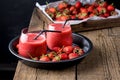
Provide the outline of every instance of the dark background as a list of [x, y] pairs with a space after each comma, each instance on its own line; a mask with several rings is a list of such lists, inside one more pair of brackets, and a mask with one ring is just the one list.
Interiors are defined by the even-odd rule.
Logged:
[[[14, 80], [11, 78], [13, 78], [16, 66], [18, 59], [16, 59], [16, 57], [11, 54], [8, 49], [8, 45], [10, 41], [11, 40], [15, 37], [21, 34], [20, 33], [20, 32], [22, 28], [27, 27], [28, 27], [32, 14], [33, 10], [35, 6], [35, 3], [37, 0], [0, 0], [0, 38], [1, 36], [0, 41], [0, 55], [1, 53], [0, 58], [0, 80]], [[55, 1], [57, 0], [39, 0], [38, 1], [42, 6], [42, 4], [46, 4], [46, 1], [48, 2]]]
[[[2, 78], [0, 78], [0, 80], [12, 80], [11, 76], [12, 77], [13, 77], [16, 66], [16, 64], [18, 60], [12, 55], [11, 54], [8, 49], [8, 45], [11, 39], [12, 39], [18, 35], [19, 35], [22, 28], [27, 27], [28, 27], [31, 17], [33, 10], [35, 6], [35, 3], [36, 1], [40, 3], [41, 5], [46, 3], [46, 1], [49, 3], [50, 2], [55, 1], [57, 0], [4, 0], [0, 0], [0, 38], [1, 36], [0, 41], [0, 55], [1, 53], [0, 58], [0, 75], [2, 72]], [[118, 0], [106, 0], [110, 3], [114, 3], [115, 6], [119, 9], [120, 9], [120, 1]], [[5, 76], [7, 75], [9, 79], [7, 79], [3, 76]], [[5, 74], [3, 74], [4, 71]]]

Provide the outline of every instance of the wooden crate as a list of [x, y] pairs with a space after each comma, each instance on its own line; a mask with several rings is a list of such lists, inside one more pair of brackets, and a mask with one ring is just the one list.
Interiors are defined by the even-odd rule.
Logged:
[[[71, 25], [71, 27], [74, 33], [75, 32], [79, 32], [86, 31], [95, 30], [108, 28], [115, 27], [120, 27], [120, 18], [111, 18], [113, 19], [109, 19], [95, 20], [90, 20], [79, 24], [73, 25]], [[53, 23], [41, 10], [36, 7], [34, 11], [35, 11], [35, 13], [38, 18], [39, 19], [40, 19], [46, 23], [46, 26], [44, 26], [44, 30], [48, 25], [48, 24]]]

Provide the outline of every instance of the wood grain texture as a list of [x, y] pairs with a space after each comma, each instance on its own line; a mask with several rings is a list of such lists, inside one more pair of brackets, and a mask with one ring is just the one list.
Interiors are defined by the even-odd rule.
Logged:
[[[119, 43], [116, 44], [116, 40], [118, 42], [118, 38], [117, 40], [114, 39], [117, 39], [110, 36], [108, 36], [108, 29], [102, 29], [104, 30], [100, 30], [91, 32], [83, 33], [85, 35], [89, 38], [90, 38], [94, 45], [94, 49], [91, 54], [87, 57], [86, 58], [83, 63], [78, 65], [78, 80], [118, 80], [120, 79], [120, 75], [119, 71], [120, 67], [119, 63], [120, 65], [118, 50], [117, 48]], [[115, 28], [112, 28], [113, 32]]]
[[39, 69], [30, 67], [25, 65], [21, 62], [19, 61], [17, 66], [15, 76], [14, 74], [14, 79], [12, 80], [75, 80], [75, 70], [74, 66], [66, 69], [58, 70], [51, 70]]
[[16, 69], [16, 73], [13, 80], [36, 80], [36, 79], [37, 75], [36, 77], [37, 71], [38, 70], [27, 66], [23, 64], [22, 64], [19, 60], [18, 65]]
[[75, 68], [74, 67], [70, 67], [72, 68], [68, 68], [63, 70], [44, 70], [38, 69], [37, 72], [37, 79], [35, 80], [75, 80]]
[[[14, 76], [14, 80], [119, 80], [120, 78], [120, 27], [113, 27], [115, 28], [110, 28], [98, 30], [82, 32], [79, 32], [79, 34], [81, 34], [87, 37], [92, 41], [93, 45], [93, 49], [91, 53], [84, 59], [83, 60], [80, 64], [77, 65], [77, 70], [76, 72], [75, 66], [62, 70], [48, 70], [33, 68], [30, 67], [25, 65], [19, 61], [17, 66], [16, 71]], [[41, 28], [46, 28], [48, 25], [48, 23], [39, 19], [42, 24]], [[33, 22], [37, 20], [38, 19], [33, 18]], [[32, 30], [33, 26], [32, 27], [28, 27]], [[34, 29], [37, 29], [37, 27], [35, 28], [34, 26]]]

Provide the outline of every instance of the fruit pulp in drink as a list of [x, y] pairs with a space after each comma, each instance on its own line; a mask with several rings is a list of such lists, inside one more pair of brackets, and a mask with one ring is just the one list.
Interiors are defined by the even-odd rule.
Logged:
[[72, 37], [72, 33], [71, 26], [67, 24], [63, 27], [62, 28], [63, 24], [61, 23], [53, 23], [48, 26], [48, 30], [53, 30], [62, 31], [60, 33], [56, 32], [47, 32], [47, 40], [46, 38], [48, 48], [52, 50], [53, 50], [54, 47], [60, 47], [67, 46], [71, 46], [73, 41]]
[[18, 51], [18, 53], [22, 56], [27, 58], [32, 57], [39, 57], [43, 54], [46, 54], [47, 52], [47, 47], [46, 40], [44, 35], [40, 35], [35, 41], [34, 39], [36, 35], [37, 37], [38, 33], [28, 33], [24, 30], [26, 29], [24, 29], [21, 34], [19, 41], [19, 44], [17, 45]]

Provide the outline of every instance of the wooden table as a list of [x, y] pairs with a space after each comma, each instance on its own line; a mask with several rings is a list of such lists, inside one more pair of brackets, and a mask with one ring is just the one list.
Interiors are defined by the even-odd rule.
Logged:
[[[76, 66], [73, 66], [66, 69], [60, 70], [48, 70], [33, 68], [25, 65], [19, 61], [18, 62], [18, 63], [14, 77], [14, 79], [12, 80], [120, 80], [120, 27], [113, 27], [115, 28], [110, 28], [98, 30], [84, 32], [80, 32], [77, 34], [81, 34], [87, 37], [93, 42], [93, 47], [94, 45], [93, 51], [86, 57], [85, 58], [81, 63]], [[39, 20], [39, 21], [36, 19], [38, 18], [33, 15], [32, 17], [33, 19], [33, 16], [36, 21], [32, 20], [34, 21], [31, 22], [36, 23], [37, 20], [40, 23], [38, 24], [31, 24], [31, 26], [37, 26], [36, 28], [32, 27], [30, 27], [30, 29], [35, 30], [35, 29], [39, 29], [43, 28], [44, 25], [45, 27], [45, 23]]]

